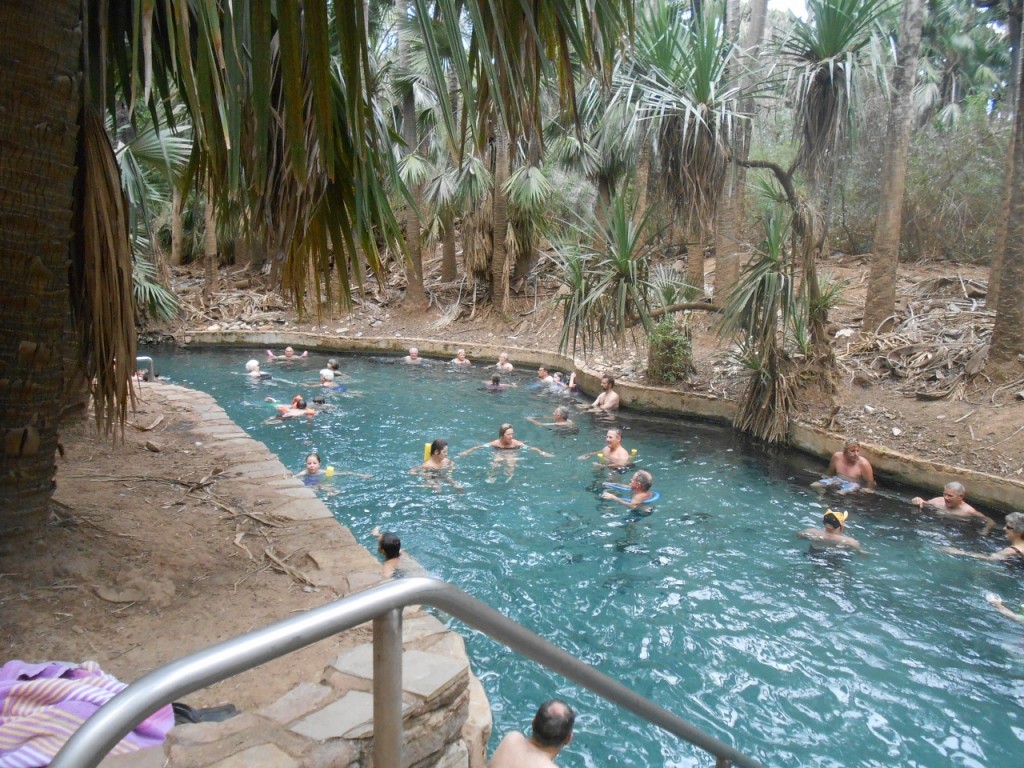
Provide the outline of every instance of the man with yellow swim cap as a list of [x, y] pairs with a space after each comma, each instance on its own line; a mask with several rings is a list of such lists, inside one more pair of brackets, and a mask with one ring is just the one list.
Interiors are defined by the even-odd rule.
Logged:
[[828, 508], [823, 516], [823, 529], [809, 528], [799, 532], [796, 537], [812, 541], [814, 546], [825, 546], [829, 547], [838, 546], [853, 549], [862, 554], [867, 554], [856, 539], [844, 533], [848, 513], [844, 511], [836, 511]]

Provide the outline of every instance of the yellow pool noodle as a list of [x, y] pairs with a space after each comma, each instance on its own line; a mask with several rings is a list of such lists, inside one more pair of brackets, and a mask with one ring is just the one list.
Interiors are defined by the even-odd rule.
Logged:
[[335, 470], [333, 466], [327, 466], [325, 470], [325, 476], [328, 477], [332, 477], [334, 474]]
[[424, 455], [423, 459], [425, 463], [430, 459], [431, 443], [428, 442], [424, 444]]

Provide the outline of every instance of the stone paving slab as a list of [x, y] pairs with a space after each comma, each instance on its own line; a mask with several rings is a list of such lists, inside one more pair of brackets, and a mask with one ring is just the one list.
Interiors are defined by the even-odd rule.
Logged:
[[252, 747], [231, 756], [212, 765], [211, 768], [299, 768], [299, 763], [274, 744], [265, 744]]
[[247, 477], [256, 480], [261, 480], [274, 476], [279, 477], [289, 473], [278, 459], [267, 459], [269, 460], [258, 462], [246, 462], [234, 465], [227, 469], [225, 473], [235, 476]]
[[[454, 679], [468, 672], [468, 662], [439, 654], [415, 650], [405, 650], [403, 654], [402, 667], [402, 689], [429, 701], [451, 685]], [[344, 652], [330, 665], [344, 674], [367, 680], [373, 680], [373, 649], [371, 644], [364, 644]]]
[[317, 498], [311, 499], [298, 499], [289, 501], [267, 511], [277, 517], [294, 521], [308, 521], [333, 518], [333, 513]]
[[[316, 741], [324, 741], [335, 738], [359, 739], [369, 737], [373, 732], [373, 694], [357, 691], [350, 691], [345, 696], [290, 726], [292, 731]], [[403, 715], [409, 709], [403, 701]]]

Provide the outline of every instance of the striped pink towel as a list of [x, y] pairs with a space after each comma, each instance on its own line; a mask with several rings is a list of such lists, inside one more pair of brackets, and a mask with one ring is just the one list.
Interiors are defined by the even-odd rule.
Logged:
[[[72, 733], [101, 706], [127, 686], [101, 670], [96, 662], [88, 661], [80, 665], [63, 662], [48, 662], [32, 664], [11, 660], [0, 669], [0, 768], [31, 768], [47, 766]], [[139, 725], [112, 750], [110, 754], [122, 754], [160, 745], [175, 722], [172, 707], [168, 705], [158, 710]]]

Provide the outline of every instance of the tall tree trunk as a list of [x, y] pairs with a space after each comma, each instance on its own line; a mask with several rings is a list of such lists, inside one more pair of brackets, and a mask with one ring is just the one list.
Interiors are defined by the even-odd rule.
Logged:
[[739, 106], [740, 113], [750, 117], [737, 123], [731, 172], [727, 177], [725, 194], [719, 216], [719, 223], [717, 235], [714, 301], [719, 307], [725, 303], [738, 282], [740, 271], [740, 257], [743, 251], [741, 234], [745, 220], [746, 182], [747, 168], [742, 163], [748, 156], [756, 104], [752, 94], [753, 78], [752, 73], [756, 67], [765, 34], [765, 23], [767, 12], [767, 0], [753, 0], [748, 24], [745, 29], [736, 62], [743, 70], [740, 89], [744, 94]]
[[0, 67], [5, 85], [0, 94], [0, 207], [4, 212], [4, 225], [0, 227], [0, 311], [3, 343], [0, 347], [0, 499], [0, 540], [8, 541], [11, 533], [36, 529], [45, 521], [54, 479], [62, 385], [63, 333], [69, 312], [68, 260], [72, 229], [72, 204], [76, 170], [77, 118], [80, 106], [79, 60], [81, 45], [80, 0], [57, 0], [43, 4], [26, 0], [5, 0], [0, 6]]
[[[405, 218], [405, 237], [410, 263], [408, 271], [406, 301], [410, 308], [417, 309], [424, 308], [426, 304], [423, 281], [422, 246], [419, 213], [421, 194], [420, 185], [413, 185], [409, 190], [413, 201], [412, 205], [407, 207]], [[412, 155], [418, 151], [418, 138], [415, 94], [411, 84], [408, 91], [403, 98], [402, 123], [402, 133], [407, 152]], [[400, 31], [399, 50], [399, 59], [401, 67], [407, 71], [411, 69], [411, 48], [409, 43], [407, 29]], [[407, 0], [407, 14], [410, 18], [415, 11], [415, 0]]]
[[[1007, 381], [1020, 377], [1023, 367], [1019, 356], [1024, 353], [1024, 110], [1018, 108], [1015, 112], [1011, 162], [1013, 170], [1010, 200], [1010, 213], [1009, 236], [1001, 270], [998, 276], [999, 284], [996, 312], [986, 373], [995, 380]], [[1017, 85], [1017, 105], [1024, 104], [1022, 93], [1024, 77], [1019, 77]]]
[[638, 224], [647, 211], [648, 203], [648, 190], [652, 157], [650, 138], [645, 134], [640, 141], [635, 178], [634, 181], [635, 209], [634, 224]]
[[692, 233], [687, 236], [686, 242], [687, 256], [687, 283], [697, 289], [699, 295], [703, 296], [706, 292], [705, 287], [705, 244], [699, 233]]
[[902, 210], [912, 122], [911, 98], [916, 82], [916, 71], [920, 51], [924, 11], [924, 0], [904, 0], [903, 10], [887, 130], [880, 203], [876, 224], [873, 252], [864, 308], [863, 331], [875, 332], [891, 317], [895, 307], [898, 260], [901, 237]]
[[203, 293], [209, 307], [217, 278], [218, 242], [213, 190], [208, 185], [206, 204], [204, 210], [204, 251], [205, 279]]
[[1022, 0], [1007, 0], [1007, 37], [1011, 44], [1009, 53], [1010, 57], [1010, 85], [1007, 103], [1008, 110], [1012, 111], [1016, 109], [1017, 99], [1017, 85], [1020, 74], [1022, 27]]
[[[1011, 132], [1004, 172], [1004, 182], [1000, 212], [997, 218], [993, 250], [991, 259], [986, 303], [987, 307], [997, 307], [999, 298], [1000, 276], [1006, 251], [1010, 211], [1010, 200], [1013, 176], [1014, 138]], [[1016, 110], [1017, 93], [1019, 86], [1022, 25], [1021, 20], [1021, 0], [1008, 0], [1008, 36], [1010, 40], [1015, 41], [1010, 50], [1011, 62], [1011, 84], [1007, 107], [1014, 114]]]
[[491, 281], [492, 301], [503, 311], [507, 310], [508, 303], [510, 267], [507, 252], [506, 238], [508, 223], [508, 204], [504, 187], [509, 175], [509, 139], [508, 134], [502, 122], [498, 119], [495, 123], [495, 161], [492, 218], [493, 231], [491, 269]]
[[[455, 232], [455, 215], [450, 212], [444, 215], [444, 228], [442, 248], [441, 280], [446, 282], [454, 281], [457, 277], [456, 245]], [[456, 124], [458, 123], [459, 96], [460, 92], [457, 74], [454, 68], [450, 68], [448, 75], [448, 93], [450, 108]], [[454, 163], [458, 162], [460, 158], [453, 158]]]
[[176, 184], [172, 186], [172, 201], [170, 214], [171, 222], [171, 245], [170, 262], [172, 266], [181, 266], [184, 262], [184, 228], [183, 215], [184, 199]]

